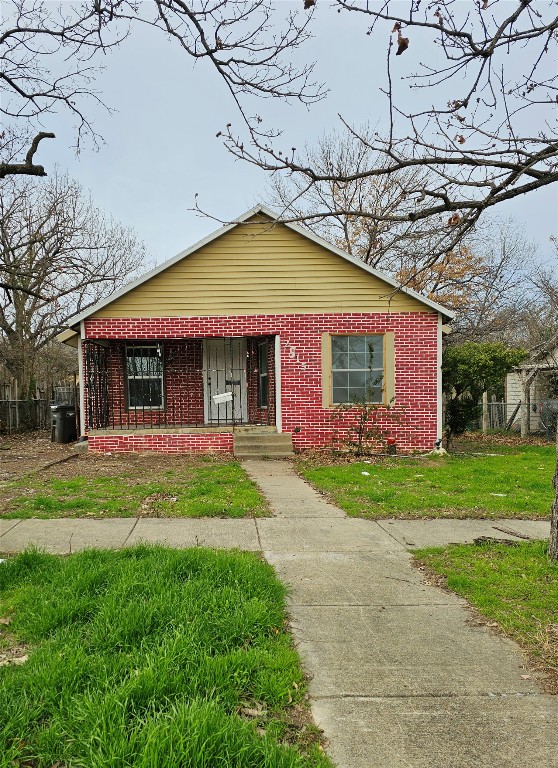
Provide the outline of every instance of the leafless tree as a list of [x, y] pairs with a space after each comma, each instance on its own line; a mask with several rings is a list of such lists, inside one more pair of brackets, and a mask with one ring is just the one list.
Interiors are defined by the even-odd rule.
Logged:
[[546, 264], [540, 266], [533, 272], [532, 281], [544, 300], [548, 308], [548, 316], [549, 323], [558, 326], [558, 237], [554, 236], [551, 239], [551, 254]]
[[512, 283], [511, 290], [501, 299], [496, 295], [492, 308], [488, 307], [489, 301], [482, 303], [487, 305], [486, 322], [478, 327], [496, 339], [501, 339], [512, 345], [524, 347], [534, 356], [555, 345], [553, 340], [558, 337], [558, 254], [551, 255], [546, 262], [542, 261], [540, 252], [536, 260], [529, 259], [529, 250], [521, 246], [523, 238], [518, 232], [518, 238], [513, 238], [505, 244], [522, 260], [527, 256], [525, 269], [521, 269], [516, 276], [512, 273], [509, 278]]
[[[432, 261], [458, 246], [487, 209], [558, 181], [558, 145], [555, 122], [558, 78], [554, 62], [558, 28], [557, 3], [514, 0], [505, 3], [486, 0], [440, 0], [434, 4], [416, 0], [379, 0], [375, 2], [333, 0], [338, 12], [359, 14], [373, 45], [386, 45], [385, 108], [389, 118], [386, 132], [371, 137], [340, 117], [347, 133], [366, 148], [373, 161], [369, 166], [340, 172], [306, 164], [304, 156], [252, 132], [248, 138], [228, 127], [225, 141], [231, 153], [270, 172], [298, 176], [298, 188], [313, 188], [326, 184], [347, 184], [363, 179], [381, 184], [387, 178], [400, 187], [404, 199], [397, 210], [374, 211], [360, 205], [358, 198], [340, 202], [334, 210], [315, 210], [305, 221], [343, 215], [359, 215], [373, 222], [399, 225], [445, 219], [429, 249]], [[422, 62], [416, 71], [407, 70], [404, 63], [413, 47], [420, 48]], [[420, 100], [423, 106], [412, 112], [405, 105]], [[409, 172], [417, 168], [429, 173], [418, 177]], [[409, 92], [424, 89], [423, 95], [416, 93], [409, 99]]]
[[487, 216], [468, 234], [466, 241], [473, 269], [464, 271], [465, 288], [462, 301], [454, 308], [459, 311], [453, 326], [452, 341], [473, 341], [480, 342], [503, 341], [513, 346], [520, 346], [530, 349], [532, 344], [525, 330], [525, 319], [544, 301], [540, 292], [533, 282], [533, 275], [538, 263], [538, 247], [526, 237], [521, 224], [511, 219]]
[[444, 226], [443, 220], [430, 221], [425, 225], [421, 222], [394, 222], [389, 219], [407, 206], [407, 188], [412, 185], [423, 188], [427, 183], [427, 171], [418, 167], [412, 168], [398, 178], [391, 176], [370, 177], [358, 175], [372, 167], [377, 158], [370, 148], [374, 133], [369, 126], [364, 126], [358, 133], [367, 139], [363, 143], [356, 135], [337, 132], [325, 134], [313, 144], [306, 147], [302, 156], [304, 166], [316, 169], [324, 178], [311, 185], [299, 174], [274, 174], [271, 178], [267, 198], [271, 206], [287, 219], [302, 221], [306, 227], [373, 267], [377, 267], [394, 275], [413, 261], [415, 268], [420, 269], [416, 254], [426, 251], [436, 226]]
[[[194, 60], [207, 59], [224, 81], [244, 120], [250, 124], [254, 135], [264, 135], [257, 129], [258, 117], [249, 117], [242, 100], [245, 95], [294, 99], [309, 103], [324, 96], [324, 89], [312, 82], [312, 64], [297, 68], [291, 63], [292, 52], [308, 39], [312, 15], [269, 0], [149, 0], [139, 3], [132, 0], [97, 0], [79, 3], [54, 3], [47, 0], [5, 0], [3, 4], [4, 23], [0, 35], [0, 112], [13, 122], [45, 126], [51, 113], [65, 109], [75, 120], [77, 146], [85, 134], [96, 138], [89, 102], [104, 106], [95, 88], [95, 79], [100, 67], [100, 55], [123, 43], [138, 25], [148, 25], [161, 32]], [[45, 169], [34, 161], [42, 139], [55, 137], [50, 131], [38, 130], [30, 140], [23, 160], [1, 160], [0, 179], [10, 175], [45, 175]]]
[[[432, 264], [430, 246], [438, 230], [445, 227], [443, 219], [396, 223], [380, 218], [369, 218], [349, 211], [365, 210], [383, 216], [398, 211], [405, 202], [405, 193], [398, 180], [390, 176], [375, 178], [356, 178], [347, 183], [330, 179], [308, 187], [300, 175], [284, 176], [276, 173], [271, 178], [266, 201], [284, 217], [295, 218], [317, 234], [367, 263], [457, 312], [450, 342], [508, 340], [513, 343], [527, 311], [540, 296], [533, 283], [535, 246], [527, 241], [519, 224], [492, 215], [476, 225], [453, 251], [445, 254]], [[372, 166], [374, 158], [368, 145], [357, 140], [354, 135], [325, 134], [304, 152], [304, 166], [319, 168], [321, 173], [340, 176]], [[407, 174], [406, 183], [428, 184], [427, 172], [413, 167]], [[359, 132], [369, 138], [374, 135], [369, 127]], [[334, 215], [316, 215], [326, 211], [337, 211]]]
[[[270, 171], [285, 171], [298, 175], [309, 186], [325, 182], [349, 183], [356, 179], [394, 179], [402, 192], [399, 208], [381, 212], [359, 209], [358, 198], [343, 202], [336, 211], [315, 211], [313, 217], [361, 213], [372, 221], [403, 225], [444, 216], [446, 225], [431, 245], [432, 258], [455, 247], [488, 208], [556, 181], [558, 145], [554, 128], [557, 81], [553, 55], [558, 28], [557, 1], [513, 0], [505, 3], [486, 0], [442, 0], [430, 4], [422, 0], [332, 1], [339, 13], [359, 14], [372, 44], [386, 44], [385, 104], [390, 123], [384, 135], [369, 136], [343, 120], [346, 130], [376, 157], [372, 166], [337, 172], [302, 164], [295, 150], [280, 152], [276, 129], [265, 129], [261, 116], [249, 113], [242, 97], [249, 95], [296, 99], [308, 104], [324, 96], [324, 89], [312, 82], [312, 62], [297, 68], [292, 63], [293, 51], [304, 44], [311, 32], [314, 1], [300, 0], [299, 10], [268, 0], [151, 0], [138, 4], [128, 0], [96, 0], [93, 4], [51, 3], [40, 0], [8, 0], [0, 46], [2, 111], [13, 119], [33, 120], [62, 105], [76, 117], [78, 133], [95, 132], [82, 106], [87, 97], [99, 99], [93, 88], [99, 53], [121, 44], [137, 24], [150, 25], [163, 33], [194, 59], [208, 59], [227, 85], [249, 133], [238, 136], [229, 124], [223, 135], [231, 152]], [[0, 168], [0, 173], [41, 173], [33, 159], [45, 132], [40, 132], [28, 150], [25, 162]], [[406, 89], [425, 89], [426, 107], [411, 112], [398, 99], [398, 89], [404, 81]], [[425, 58], [416, 72], [405, 70], [405, 57], [416, 46]], [[399, 54], [398, 70], [394, 72], [394, 57]]]
[[67, 177], [55, 175], [45, 182], [22, 178], [5, 179], [2, 183], [0, 199], [0, 285], [5, 287], [0, 294], [0, 359], [18, 383], [21, 391], [28, 391], [36, 374], [41, 350], [47, 349], [68, 315], [99, 299], [131, 278], [145, 259], [145, 250], [132, 231], [105, 217], [78, 184]]

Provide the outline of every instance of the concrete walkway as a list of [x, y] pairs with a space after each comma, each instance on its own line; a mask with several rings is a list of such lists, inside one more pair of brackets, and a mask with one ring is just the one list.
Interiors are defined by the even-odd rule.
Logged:
[[548, 537], [549, 523], [536, 521], [368, 521], [348, 518], [296, 476], [289, 461], [253, 461], [243, 464], [268, 499], [276, 517], [256, 520], [183, 520], [142, 518], [97, 520], [0, 520], [0, 552], [16, 552], [33, 543], [55, 553], [66, 553], [92, 546], [118, 548], [140, 542], [160, 542], [173, 546], [234, 547], [262, 552], [291, 590], [289, 609], [293, 631], [310, 680], [313, 715], [329, 740], [329, 753], [338, 768], [470, 768], [492, 765], [496, 768], [550, 768], [556, 765], [554, 744], [558, 714], [558, 698], [542, 694], [516, 645], [471, 622], [464, 601], [424, 584], [420, 573], [410, 565], [412, 547], [469, 541], [480, 535], [514, 538], [512, 531], [538, 538]]

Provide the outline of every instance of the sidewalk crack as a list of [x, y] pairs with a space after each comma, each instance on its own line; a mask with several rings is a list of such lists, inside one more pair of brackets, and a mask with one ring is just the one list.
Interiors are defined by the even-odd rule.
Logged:
[[264, 551], [263, 550], [258, 523], [257, 518], [254, 518], [254, 523], [257, 536], [258, 546], [260, 551]]
[[15, 526], [16, 527], [23, 522], [23, 519], [16, 519], [13, 525], [5, 531], [0, 535], [0, 539], [4, 537], [5, 535], [14, 530]]
[[401, 541], [393, 532], [386, 528], [382, 525], [380, 520], [373, 521], [388, 535], [395, 540], [398, 544], [406, 549], [409, 545], [405, 540]]
[[141, 518], [139, 516], [137, 517], [136, 517], [135, 521], [131, 529], [127, 535], [125, 539], [120, 548], [124, 548], [134, 531], [138, 523]]
[[323, 695], [315, 694], [311, 696], [311, 700], [318, 701], [324, 701], [328, 700], [335, 701], [351, 700], [372, 701], [420, 699], [456, 699], [463, 698], [467, 699], [476, 698], [523, 698], [535, 696], [543, 696], [546, 695], [538, 691], [512, 691], [501, 692], [493, 691], [464, 693], [462, 692], [451, 692], [407, 693], [400, 693], [376, 695], [356, 694], [337, 694]]

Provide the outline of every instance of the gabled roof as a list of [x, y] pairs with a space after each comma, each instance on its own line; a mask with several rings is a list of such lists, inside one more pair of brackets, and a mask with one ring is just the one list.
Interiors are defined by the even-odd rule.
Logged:
[[533, 348], [530, 353], [528, 360], [518, 366], [516, 370], [558, 370], [558, 334], [555, 335]]
[[230, 223], [221, 227], [192, 246], [173, 257], [142, 276], [119, 289], [100, 301], [68, 319], [66, 325], [72, 327], [149, 280], [231, 230], [259, 214], [266, 216], [274, 222], [280, 223], [343, 259], [381, 280], [395, 289], [409, 295], [442, 315], [445, 320], [451, 320], [456, 315], [451, 310], [406, 287], [399, 285], [397, 281], [384, 273], [366, 264], [328, 242], [324, 239], [298, 224], [283, 222], [278, 214], [262, 205], [257, 205]]

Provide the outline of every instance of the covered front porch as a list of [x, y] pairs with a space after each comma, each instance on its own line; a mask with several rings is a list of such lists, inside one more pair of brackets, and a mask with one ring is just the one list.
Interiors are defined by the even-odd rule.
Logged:
[[85, 432], [95, 433], [181, 432], [185, 429], [213, 432], [222, 430], [226, 432], [241, 424], [277, 428], [279, 407], [277, 397], [276, 336], [239, 337], [123, 340], [82, 340], [84, 396], [83, 409], [83, 427]]

